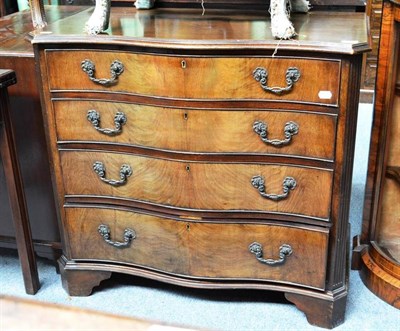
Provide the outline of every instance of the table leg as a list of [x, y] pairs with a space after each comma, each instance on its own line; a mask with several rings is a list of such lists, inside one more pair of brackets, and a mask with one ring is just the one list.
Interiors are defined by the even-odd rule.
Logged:
[[7, 90], [7, 86], [14, 84], [16, 82], [15, 73], [11, 71], [0, 70], [0, 144], [1, 156], [3, 163], [8, 193], [11, 207], [15, 230], [18, 252], [20, 258], [26, 293], [31, 294], [35, 294], [38, 290], [40, 286], [35, 256], [32, 239], [23, 186], [16, 150], [14, 137], [9, 110], [9, 103]]

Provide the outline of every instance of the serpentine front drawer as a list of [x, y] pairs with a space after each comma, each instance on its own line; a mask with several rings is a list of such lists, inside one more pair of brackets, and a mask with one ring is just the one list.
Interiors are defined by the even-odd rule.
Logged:
[[84, 195], [113, 197], [136, 200], [177, 208], [223, 211], [256, 211], [300, 215], [329, 220], [332, 189], [333, 171], [324, 169], [285, 165], [245, 163], [217, 163], [176, 161], [128, 154], [85, 150], [79, 151], [70, 151], [62, 150], [60, 154], [63, 180], [66, 195]]
[[270, 19], [265, 11], [218, 10], [208, 9], [203, 17], [198, 9], [155, 8], [147, 11], [113, 7], [108, 33], [95, 36], [84, 35], [82, 29], [93, 10], [88, 10], [35, 32], [33, 42], [41, 85], [43, 109], [63, 238], [63, 255], [59, 261], [62, 283], [69, 295], [89, 295], [95, 286], [116, 271], [185, 286], [213, 289], [251, 289], [280, 291], [306, 314], [310, 324], [331, 329], [343, 322], [348, 285], [347, 268], [350, 193], [363, 53], [369, 49], [365, 14], [360, 13], [315, 11], [309, 15], [297, 15], [294, 23], [300, 34], [293, 40], [274, 40], [270, 34]]
[[323, 290], [325, 286], [325, 277], [327, 258], [328, 230], [321, 228], [301, 228], [263, 224], [201, 223], [177, 220], [117, 210], [97, 208], [66, 208], [66, 228], [71, 259], [78, 261], [83, 260], [125, 263], [174, 274], [209, 279], [276, 281], [282, 283], [296, 284]]
[[244, 57], [205, 57], [152, 55], [100, 50], [46, 50], [47, 73], [49, 78], [49, 87], [51, 91], [73, 90], [78, 91], [104, 91], [129, 93], [155, 97], [201, 99], [240, 100], [275, 100], [331, 105], [338, 105], [341, 62], [332, 60], [296, 58]]
[[207, 110], [170, 108], [124, 103], [89, 100], [75, 101], [54, 101], [54, 110], [57, 124], [57, 131], [58, 141], [63, 142], [80, 141], [117, 143], [172, 151], [198, 153], [248, 153], [285, 155], [328, 160], [334, 160], [337, 116], [330, 114], [314, 113], [301, 111], [267, 110], [263, 111], [243, 110]]

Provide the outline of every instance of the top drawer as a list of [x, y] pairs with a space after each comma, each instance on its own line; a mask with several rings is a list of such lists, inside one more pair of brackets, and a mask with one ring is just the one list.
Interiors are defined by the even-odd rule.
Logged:
[[[340, 77], [340, 61], [328, 61], [320, 59], [248, 57], [237, 58], [225, 57], [195, 57], [150, 55], [110, 51], [81, 51], [73, 50], [58, 51], [46, 50], [50, 90], [92, 90], [132, 93], [142, 95], [176, 98], [202, 99], [273, 100], [280, 100], [332, 105], [337, 105]], [[266, 86], [288, 89], [279, 94], [265, 90]], [[300, 76], [291, 76], [292, 70], [288, 68], [297, 68]], [[103, 82], [109, 80], [105, 85], [90, 79], [90, 74], [93, 79], [99, 79]], [[86, 72], [81, 68], [84, 60], [89, 60], [91, 64], [86, 61]], [[120, 73], [121, 65], [112, 65], [117, 59], [124, 68]]]

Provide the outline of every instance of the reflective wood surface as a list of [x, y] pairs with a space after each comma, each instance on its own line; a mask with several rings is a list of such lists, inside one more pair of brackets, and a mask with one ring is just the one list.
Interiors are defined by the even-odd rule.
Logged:
[[[35, 43], [41, 41], [40, 34], [45, 35], [45, 42], [61, 40], [72, 42], [86, 41], [95, 44], [107, 43], [116, 44], [122, 42], [126, 44], [159, 46], [163, 48], [177, 46], [193, 49], [199, 48], [226, 49], [245, 44], [251, 49], [283, 49], [316, 50], [351, 54], [368, 50], [369, 46], [367, 23], [365, 13], [343, 12], [311, 12], [307, 14], [292, 14], [291, 19], [298, 33], [296, 39], [285, 41], [275, 40], [272, 36], [269, 16], [268, 12], [262, 13], [229, 11], [225, 10], [206, 10], [205, 15], [198, 9], [156, 9], [141, 11], [131, 8], [123, 8], [113, 7], [111, 11], [110, 26], [104, 35], [86, 36], [83, 31], [84, 25], [94, 9], [90, 8], [82, 12], [51, 24], [42, 31], [35, 32]], [[329, 26], [329, 30], [325, 28], [321, 34], [321, 26]]]

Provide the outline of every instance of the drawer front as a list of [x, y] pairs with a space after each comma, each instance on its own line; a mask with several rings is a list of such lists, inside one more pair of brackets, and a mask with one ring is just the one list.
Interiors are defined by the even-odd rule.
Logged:
[[[46, 57], [50, 88], [52, 90], [94, 90], [131, 93], [142, 95], [175, 98], [204, 99], [262, 99], [283, 100], [333, 105], [337, 105], [340, 77], [340, 62], [314, 59], [290, 58], [263, 58], [259, 57], [235, 58], [228, 57], [218, 58], [162, 56], [110, 51], [52, 51], [46, 50]], [[290, 67], [296, 67], [300, 73], [300, 78], [296, 81], [292, 78], [293, 86], [286, 92], [277, 94], [266, 91], [262, 88], [261, 83], [254, 78], [254, 71], [258, 68], [264, 68], [267, 75], [265, 86], [287, 88], [287, 72]], [[89, 79], [89, 75], [81, 69], [81, 62], [88, 59], [96, 67], [91, 78], [102, 79], [110, 79], [115, 76], [113, 82], [107, 85], [101, 85]], [[115, 59], [121, 62], [124, 68], [123, 72], [117, 77], [118, 69], [114, 70], [114, 76], [111, 72]], [[262, 75], [256, 75], [259, 79]]]
[[176, 151], [214, 153], [251, 153], [288, 155], [333, 160], [334, 154], [336, 123], [336, 116], [319, 114], [284, 111], [234, 111], [212, 110], [191, 110], [157, 107], [123, 103], [92, 101], [55, 101], [54, 108], [57, 124], [58, 141], [96, 141], [125, 144]]
[[[66, 208], [66, 227], [72, 259], [111, 261], [129, 263], [171, 273], [202, 278], [264, 280], [303, 285], [320, 289], [324, 289], [327, 254], [328, 234], [327, 230], [310, 230], [273, 225], [196, 223], [179, 221], [123, 211], [106, 209], [76, 208]], [[124, 232], [134, 230], [134, 238], [126, 246], [116, 247], [105, 241], [98, 229], [100, 225], [105, 225], [109, 235], [107, 239], [115, 242], [124, 243]], [[251, 245], [253, 251], [257, 248], [262, 254], [257, 256], [249, 250]]]
[[[87, 259], [94, 260], [115, 261], [135, 264], [174, 273], [187, 274], [189, 255], [187, 245], [187, 238], [186, 229], [182, 223], [151, 216], [110, 209], [90, 208], [65, 208], [66, 221], [64, 225], [68, 239], [68, 244], [71, 254], [70, 259]], [[110, 241], [122, 243], [128, 242], [129, 246], [116, 247], [106, 242], [99, 232], [99, 225], [104, 225], [109, 228]], [[126, 241], [124, 237], [126, 229], [134, 231], [134, 235]]]
[[277, 226], [273, 225], [225, 224], [198, 223], [190, 226], [192, 234], [189, 242], [191, 263], [191, 274], [203, 277], [228, 278], [269, 279], [276, 281], [306, 285], [324, 290], [325, 284], [328, 243], [328, 230], [308, 230], [291, 227]]
[[[65, 190], [66, 195], [90, 195], [111, 196], [139, 200], [168, 206], [204, 210], [221, 210], [232, 211], [236, 210], [265, 211], [280, 213], [297, 214], [329, 219], [331, 195], [332, 171], [294, 166], [224, 163], [186, 162], [175, 161], [115, 153], [97, 152], [74, 152], [61, 151], [61, 160]], [[124, 173], [127, 168], [122, 165], [129, 165], [132, 171], [131, 175], [127, 177], [124, 185], [114, 186], [102, 181], [98, 173], [106, 180], [119, 180], [121, 172]], [[284, 185], [287, 189], [287, 196], [278, 201], [261, 196], [260, 192], [280, 195], [284, 194]], [[293, 188], [291, 178], [295, 179], [297, 185]], [[102, 166], [106, 169], [105, 173], [101, 174]], [[96, 163], [97, 174], [92, 168]], [[261, 187], [263, 179], [265, 188]]]

